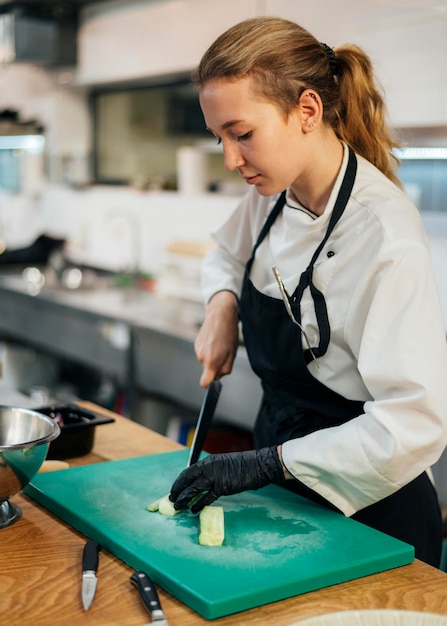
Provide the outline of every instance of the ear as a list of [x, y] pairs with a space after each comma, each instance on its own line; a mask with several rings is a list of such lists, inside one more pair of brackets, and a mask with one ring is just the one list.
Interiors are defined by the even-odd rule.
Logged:
[[314, 90], [310, 89], [306, 89], [301, 95], [298, 102], [298, 106], [300, 113], [303, 132], [307, 133], [312, 132], [315, 128], [321, 122], [323, 114], [323, 107], [321, 99], [318, 93]]

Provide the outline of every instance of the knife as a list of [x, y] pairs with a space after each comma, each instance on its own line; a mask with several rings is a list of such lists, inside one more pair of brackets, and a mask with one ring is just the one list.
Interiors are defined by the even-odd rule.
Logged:
[[211, 420], [212, 420], [219, 397], [223, 383], [216, 379], [211, 382], [206, 391], [197, 422], [188, 460], [187, 467], [197, 462], [203, 447]]
[[156, 623], [159, 626], [169, 626], [161, 606], [160, 601], [154, 584], [148, 575], [142, 571], [136, 571], [131, 575], [130, 580], [138, 589], [142, 600], [151, 615], [152, 623]]
[[82, 562], [82, 598], [83, 606], [85, 611], [89, 610], [93, 601], [95, 595], [97, 584], [97, 580], [96, 573], [98, 568], [99, 552], [103, 547], [96, 541], [88, 540], [84, 547]]

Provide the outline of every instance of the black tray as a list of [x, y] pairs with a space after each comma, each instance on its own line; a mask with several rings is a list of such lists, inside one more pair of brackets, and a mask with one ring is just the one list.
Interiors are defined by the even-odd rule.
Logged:
[[95, 427], [100, 425], [115, 422], [113, 418], [104, 416], [85, 409], [73, 404], [67, 405], [52, 405], [35, 409], [33, 410], [44, 414], [56, 420], [61, 429], [60, 435], [50, 443], [47, 455], [47, 459], [62, 459], [82, 456], [87, 454], [92, 450], [94, 441]]

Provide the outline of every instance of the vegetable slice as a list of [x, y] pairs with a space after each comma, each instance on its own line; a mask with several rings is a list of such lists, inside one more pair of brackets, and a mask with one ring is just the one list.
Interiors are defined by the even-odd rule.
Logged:
[[222, 546], [224, 539], [224, 516], [223, 507], [219, 506], [205, 506], [200, 513], [199, 517], [200, 523], [200, 529], [198, 541], [200, 545], [211, 546]]
[[159, 510], [159, 505], [161, 498], [147, 505], [146, 509], [151, 512], [155, 512]]
[[162, 497], [159, 503], [159, 513], [166, 516], [171, 516], [171, 517], [176, 515], [180, 512], [174, 508], [174, 503], [169, 499], [169, 495], [165, 495], [167, 496]]
[[176, 515], [180, 512], [174, 508], [174, 504], [170, 501], [169, 494], [151, 503], [146, 507], [148, 511], [154, 512], [159, 511], [160, 514], [171, 517]]

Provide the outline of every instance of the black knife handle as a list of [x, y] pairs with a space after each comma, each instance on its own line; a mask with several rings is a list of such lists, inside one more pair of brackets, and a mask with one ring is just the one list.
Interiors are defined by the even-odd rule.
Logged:
[[97, 571], [98, 567], [99, 557], [99, 553], [103, 547], [97, 541], [90, 540], [84, 545], [82, 564], [83, 571]]
[[146, 607], [152, 615], [154, 611], [162, 612], [160, 601], [154, 584], [148, 575], [142, 571], [136, 571], [131, 575], [130, 580], [139, 590], [140, 596]]

